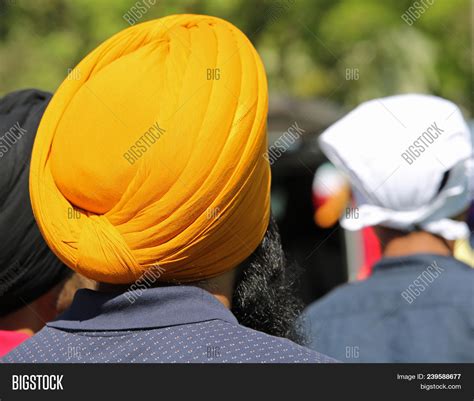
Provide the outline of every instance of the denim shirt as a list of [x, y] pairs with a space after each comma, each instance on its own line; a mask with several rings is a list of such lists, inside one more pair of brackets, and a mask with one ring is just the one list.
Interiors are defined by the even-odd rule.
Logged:
[[346, 362], [474, 362], [474, 269], [451, 257], [429, 254], [417, 254], [411, 256], [395, 258], [385, 258], [375, 265], [372, 276], [365, 280], [343, 285], [308, 307], [303, 315], [306, 331], [311, 339], [310, 347]]

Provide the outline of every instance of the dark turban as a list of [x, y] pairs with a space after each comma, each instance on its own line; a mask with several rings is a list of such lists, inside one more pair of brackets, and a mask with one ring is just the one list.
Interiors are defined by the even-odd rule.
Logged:
[[70, 275], [71, 271], [56, 258], [46, 245], [36, 225], [30, 205], [29, 190], [29, 172], [31, 152], [38, 125], [52, 94], [35, 90], [24, 90], [9, 94], [0, 100], [0, 316], [5, 315], [33, 301], [50, 290], [63, 279]]

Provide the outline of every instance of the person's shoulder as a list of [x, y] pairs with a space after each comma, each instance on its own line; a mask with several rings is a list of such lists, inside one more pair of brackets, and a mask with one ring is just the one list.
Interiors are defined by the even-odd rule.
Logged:
[[462, 262], [454, 259], [450, 265], [443, 265], [438, 274], [433, 280], [433, 283], [429, 284], [438, 289], [442, 297], [445, 301], [454, 305], [458, 305], [465, 306], [469, 308], [472, 307], [473, 292], [474, 284], [474, 269]]
[[240, 349], [246, 351], [242, 355], [242, 362], [255, 363], [336, 363], [339, 361], [300, 345], [288, 339], [274, 336], [239, 325], [238, 324], [235, 334], [239, 341]]
[[335, 316], [350, 314], [358, 300], [367, 295], [368, 287], [372, 287], [374, 285], [368, 280], [362, 280], [343, 284], [338, 286], [322, 297], [308, 305], [301, 316], [305, 319], [307, 319], [314, 315], [320, 317], [331, 318]]
[[444, 266], [438, 266], [438, 270], [440, 275], [447, 273], [446, 275], [451, 277], [456, 278], [461, 281], [465, 282], [464, 286], [471, 286], [474, 279], [474, 268], [473, 268], [462, 261], [453, 258], [451, 262], [447, 267], [443, 265]]
[[[0, 363], [29, 363], [52, 362], [56, 362], [52, 359], [49, 359], [49, 348], [44, 344], [48, 344], [50, 340], [58, 341], [60, 338], [54, 336], [56, 331], [60, 333], [60, 332], [45, 325], [39, 332], [27, 339], [1, 358], [0, 359]], [[45, 360], [39, 357], [40, 354], [46, 356]]]

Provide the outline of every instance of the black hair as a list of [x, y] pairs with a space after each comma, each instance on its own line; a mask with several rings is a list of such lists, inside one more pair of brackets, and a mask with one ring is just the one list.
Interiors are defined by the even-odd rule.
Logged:
[[237, 280], [232, 303], [232, 311], [240, 323], [245, 326], [275, 336], [284, 337], [299, 343], [305, 342], [298, 322], [298, 318], [304, 306], [302, 301], [297, 295], [297, 287], [299, 275], [299, 268], [294, 264], [288, 264], [283, 250], [279, 233], [276, 223], [272, 217], [262, 242], [242, 266]]

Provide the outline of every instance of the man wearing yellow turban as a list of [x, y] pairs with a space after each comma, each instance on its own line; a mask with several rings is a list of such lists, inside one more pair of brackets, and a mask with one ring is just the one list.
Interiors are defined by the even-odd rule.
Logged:
[[[42, 120], [34, 147], [30, 177], [30, 186], [33, 210], [42, 233], [49, 246], [63, 262], [76, 271], [101, 283], [101, 292], [79, 291], [71, 308], [60, 320], [49, 324], [36, 338], [5, 358], [7, 362], [35, 360], [47, 362], [95, 361], [100, 362], [319, 362], [332, 360], [274, 335], [296, 338], [293, 326], [300, 304], [291, 292], [291, 283], [274, 223], [270, 223], [270, 167], [265, 155], [267, 143], [266, 128], [268, 97], [264, 67], [255, 49], [243, 33], [231, 24], [218, 18], [198, 15], [175, 15], [134, 26], [115, 35], [89, 54], [70, 75], [78, 79], [66, 79], [55, 94]], [[94, 348], [89, 337], [80, 335], [84, 331], [95, 332], [92, 343], [100, 338], [103, 348]], [[80, 353], [65, 352], [71, 342], [79, 346]]]

